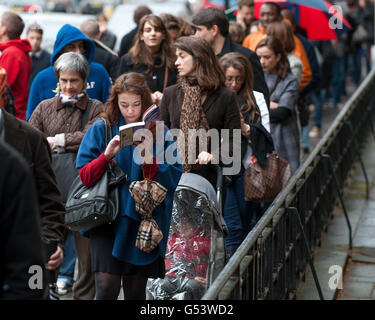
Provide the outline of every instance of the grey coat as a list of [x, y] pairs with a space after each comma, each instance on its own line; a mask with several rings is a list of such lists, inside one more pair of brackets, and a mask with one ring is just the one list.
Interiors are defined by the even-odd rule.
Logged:
[[279, 155], [288, 161], [291, 167], [293, 173], [296, 171], [299, 165], [300, 151], [300, 144], [299, 131], [297, 121], [297, 115], [295, 106], [298, 96], [299, 83], [296, 77], [290, 73], [288, 75], [284, 80], [280, 80], [277, 84], [278, 75], [265, 73], [265, 79], [269, 90], [271, 94], [270, 101], [279, 103], [278, 107], [284, 107], [289, 109], [292, 111], [291, 116], [281, 122], [271, 122], [271, 133], [274, 143], [275, 148]]

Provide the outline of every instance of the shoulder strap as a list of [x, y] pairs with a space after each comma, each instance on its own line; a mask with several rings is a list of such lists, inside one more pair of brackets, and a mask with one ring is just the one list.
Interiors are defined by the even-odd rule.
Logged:
[[81, 129], [83, 132], [84, 128], [88, 122], [89, 115], [92, 104], [92, 100], [90, 97], [87, 105], [86, 108], [86, 109], [83, 114], [82, 116], [81, 123]]
[[112, 131], [112, 127], [108, 125], [107, 126], [107, 121], [103, 118], [101, 119], [104, 121], [105, 125], [105, 131], [106, 145], [107, 147], [109, 143], [113, 137]]
[[165, 72], [164, 77], [163, 90], [163, 92], [165, 88], [166, 88], [168, 80], [168, 69], [167, 62], [165, 62], [166, 66], [165, 64]]
[[273, 89], [269, 94], [270, 99], [272, 95], [276, 90], [281, 80], [278, 76], [275, 84], [275, 85]]

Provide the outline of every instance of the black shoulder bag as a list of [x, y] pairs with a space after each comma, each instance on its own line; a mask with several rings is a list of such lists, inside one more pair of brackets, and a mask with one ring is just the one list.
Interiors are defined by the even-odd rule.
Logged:
[[[76, 168], [76, 162], [77, 152], [68, 152], [66, 153], [52, 153], [52, 167], [56, 177], [57, 184], [60, 190], [61, 194], [61, 200], [64, 205], [67, 200], [69, 189], [72, 184], [74, 180], [78, 175], [78, 171]], [[82, 115], [81, 124], [81, 130], [83, 131], [85, 126], [88, 122], [89, 115], [92, 104], [92, 99], [89, 99], [86, 109]]]
[[[79, 176], [74, 180], [70, 189], [66, 206], [65, 224], [70, 229], [74, 231], [86, 231], [105, 224], [110, 223], [116, 219], [119, 209], [119, 192], [118, 187], [119, 183], [128, 178], [126, 175], [115, 161], [111, 161], [100, 180], [93, 186], [89, 188], [83, 185]], [[106, 125], [106, 146], [112, 138], [112, 132], [111, 127]]]

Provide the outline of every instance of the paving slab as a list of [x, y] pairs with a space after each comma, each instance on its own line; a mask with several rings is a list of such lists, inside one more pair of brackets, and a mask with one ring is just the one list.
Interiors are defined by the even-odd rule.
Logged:
[[346, 281], [344, 284], [344, 292], [343, 296], [350, 297], [354, 297], [359, 299], [363, 299], [368, 298], [366, 299], [371, 299], [372, 291], [373, 291], [374, 283], [370, 282], [354, 281]]
[[355, 265], [351, 267], [349, 273], [351, 277], [368, 278], [373, 282], [375, 282], [375, 265], [374, 265], [368, 264], [370, 265]]
[[[353, 247], [352, 251], [349, 250], [349, 231], [341, 204], [336, 207], [334, 213], [334, 217], [330, 222], [327, 229], [327, 233], [323, 234], [321, 248], [315, 252], [314, 259], [314, 264], [323, 293], [324, 299], [328, 300], [335, 299], [339, 292], [339, 300], [375, 299], [375, 202], [375, 184], [371, 182], [375, 181], [375, 145], [373, 140], [370, 140], [362, 157], [370, 167], [366, 170], [370, 181], [370, 199], [366, 201], [365, 194], [365, 182], [363, 174], [359, 165], [357, 164], [350, 179], [350, 184], [344, 189], [344, 203], [348, 214], [352, 229]], [[329, 282], [332, 275], [329, 271], [329, 266], [336, 265], [344, 270], [349, 258], [352, 254], [354, 261], [366, 262], [366, 265], [351, 265], [345, 274], [343, 286], [342, 290], [337, 291], [329, 286]], [[306, 273], [306, 281], [300, 284], [297, 293], [297, 300], [317, 300], [319, 298], [313, 277], [309, 267]]]
[[375, 246], [375, 238], [372, 238], [367, 235], [359, 235], [357, 236], [356, 236], [353, 242], [353, 246], [356, 247], [369, 247], [374, 248]]

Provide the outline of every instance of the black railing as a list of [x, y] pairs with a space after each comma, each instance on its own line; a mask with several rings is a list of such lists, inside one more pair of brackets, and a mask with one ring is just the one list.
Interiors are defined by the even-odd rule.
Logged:
[[359, 161], [368, 185], [367, 175], [360, 155], [362, 146], [371, 131], [375, 139], [372, 122], [375, 111], [375, 71], [373, 69], [343, 108], [321, 140], [262, 217], [248, 235], [205, 294], [202, 299], [231, 299], [252, 300], [275, 299], [295, 299], [297, 286], [305, 279], [306, 266], [310, 263], [317, 289], [317, 297], [323, 298], [312, 262], [315, 247], [321, 243], [322, 232], [326, 231], [329, 221], [333, 216], [333, 210], [338, 199], [345, 215], [348, 228], [348, 248], [352, 245], [352, 230], [342, 198], [342, 190], [355, 161]]

